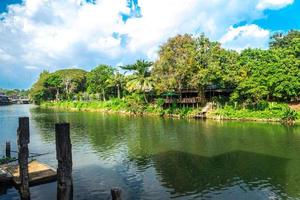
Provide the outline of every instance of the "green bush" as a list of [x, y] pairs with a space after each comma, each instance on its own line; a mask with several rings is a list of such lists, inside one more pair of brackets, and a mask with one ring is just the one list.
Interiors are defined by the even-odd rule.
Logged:
[[283, 121], [289, 123], [296, 121], [298, 117], [298, 115], [296, 111], [290, 108], [286, 108], [283, 113], [283, 115], [281, 119]]
[[290, 115], [296, 115], [293, 113], [291, 113], [287, 104], [277, 103], [271, 102], [273, 103], [270, 103], [262, 102], [252, 106], [247, 106], [243, 108], [239, 108], [239, 105], [236, 109], [231, 105], [227, 105], [222, 108], [219, 109], [213, 114], [227, 118], [248, 119], [270, 119], [281, 120], [285, 118], [285, 116]]
[[165, 109], [163, 108], [164, 103], [164, 99], [158, 99], [154, 102], [146, 104], [142, 95], [136, 94], [131, 95], [127, 96], [122, 99], [117, 98], [111, 99], [107, 101], [63, 101], [49, 102], [45, 102], [40, 106], [50, 108], [52, 107], [64, 109], [89, 110], [101, 110], [124, 111], [131, 112], [135, 114], [143, 114], [144, 112], [149, 113], [156, 114], [161, 116], [168, 115], [177, 115], [181, 117], [187, 117], [193, 113], [196, 114], [200, 110], [186, 107], [184, 108], [178, 107], [177, 103], [173, 103], [169, 108]]
[[126, 96], [125, 100], [127, 108], [129, 111], [135, 114], [142, 114], [145, 110], [146, 106], [145, 108], [145, 103], [142, 96], [137, 94], [133, 94], [129, 96]]

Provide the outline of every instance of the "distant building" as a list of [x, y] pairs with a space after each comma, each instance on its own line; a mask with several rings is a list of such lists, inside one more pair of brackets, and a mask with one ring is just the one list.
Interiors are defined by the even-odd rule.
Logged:
[[174, 103], [175, 103], [180, 106], [184, 106], [191, 107], [205, 105], [205, 103], [209, 101], [213, 101], [213, 98], [229, 98], [234, 89], [230, 88], [225, 88], [219, 87], [216, 85], [211, 85], [207, 87], [206, 87], [202, 96], [199, 95], [199, 91], [194, 89], [184, 89], [179, 92], [179, 91], [172, 92], [168, 92], [161, 95], [164, 99], [164, 105], [165, 107], [169, 107]]
[[10, 104], [10, 101], [8, 97], [2, 93], [0, 95], [0, 105], [6, 105]]

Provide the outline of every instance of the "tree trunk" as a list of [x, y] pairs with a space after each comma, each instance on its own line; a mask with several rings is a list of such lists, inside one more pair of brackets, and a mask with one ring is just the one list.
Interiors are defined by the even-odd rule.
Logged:
[[56, 101], [60, 100], [59, 99], [59, 89], [56, 89]]
[[183, 89], [179, 88], [179, 94], [180, 102], [182, 99], [182, 90]]
[[178, 87], [179, 91], [179, 96], [181, 102], [182, 99], [182, 86], [180, 81], [179, 85], [179, 89]]
[[143, 94], [145, 102], [146, 103], [148, 104], [148, 99], [147, 101], [146, 93], [144, 91]]
[[120, 89], [119, 83], [117, 86], [117, 95], [119, 99], [121, 98]]
[[104, 88], [103, 90], [102, 88], [103, 101], [106, 101], [105, 92]]

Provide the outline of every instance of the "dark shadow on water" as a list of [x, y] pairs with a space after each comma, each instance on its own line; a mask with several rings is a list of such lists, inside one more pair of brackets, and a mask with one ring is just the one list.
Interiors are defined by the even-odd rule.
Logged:
[[170, 151], [154, 155], [152, 160], [163, 185], [171, 190], [172, 195], [179, 196], [192, 193], [197, 194], [208, 192], [212, 192], [224, 190], [237, 185], [239, 186], [244, 185], [245, 192], [254, 190], [256, 188], [271, 187], [272, 191], [281, 193], [284, 192], [284, 187], [281, 185], [286, 182], [286, 165], [289, 160], [284, 158], [249, 152], [239, 151], [235, 151], [212, 157], [205, 157], [178, 151]]
[[[4, 185], [5, 184], [0, 184], [0, 198], [2, 195], [6, 195], [7, 193], [8, 188], [9, 190], [8, 186]], [[10, 188], [11, 188], [11, 187], [10, 186]]]

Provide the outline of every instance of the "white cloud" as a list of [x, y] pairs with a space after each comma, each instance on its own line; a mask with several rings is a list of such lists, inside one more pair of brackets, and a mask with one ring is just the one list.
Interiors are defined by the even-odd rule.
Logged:
[[266, 48], [268, 45], [270, 34], [270, 32], [261, 28], [256, 25], [252, 24], [253, 25], [248, 25], [242, 26], [235, 28], [231, 26], [228, 31], [220, 40], [224, 47], [231, 49], [234, 49], [239, 51], [243, 49], [251, 47], [254, 48]]
[[23, 68], [27, 69], [32, 70], [38, 70], [39, 68], [35, 66], [26, 66]]
[[261, 10], [266, 9], [279, 9], [291, 4], [295, 1], [293, 0], [260, 0], [257, 5], [257, 9]]
[[8, 60], [12, 59], [12, 56], [8, 54], [2, 49], [0, 47], [0, 60], [4, 61], [8, 61]]
[[[209, 0], [139, 0], [142, 17], [128, 19], [125, 24], [120, 13], [126, 13], [130, 16], [130, 10], [127, 6], [127, 0], [98, 0], [95, 4], [87, 3], [83, 0], [26, 0], [20, 5], [11, 5], [8, 12], [0, 15], [0, 64], [0, 79], [8, 79], [3, 74], [27, 74], [27, 79], [22, 79], [24, 85], [28, 88], [38, 73], [44, 69], [51, 70], [73, 66], [78, 66], [90, 69], [100, 63], [115, 65], [119, 63], [127, 64], [138, 58], [144, 58], [155, 59], [158, 47], [170, 37], [180, 33], [198, 34], [203, 32], [213, 40], [221, 40], [226, 45], [237, 49], [252, 46], [257, 46], [266, 35], [262, 36], [256, 35], [264, 32], [257, 27], [251, 26], [227, 29], [233, 25], [245, 21], [251, 21], [263, 17], [263, 9], [279, 8], [289, 4], [293, 0]], [[229, 39], [238, 32], [237, 40]], [[251, 38], [250, 34], [254, 34], [252, 38], [256, 38], [253, 42], [245, 38]], [[29, 66], [37, 66], [39, 70], [32, 70]], [[264, 41], [261, 46], [266, 45]]]

